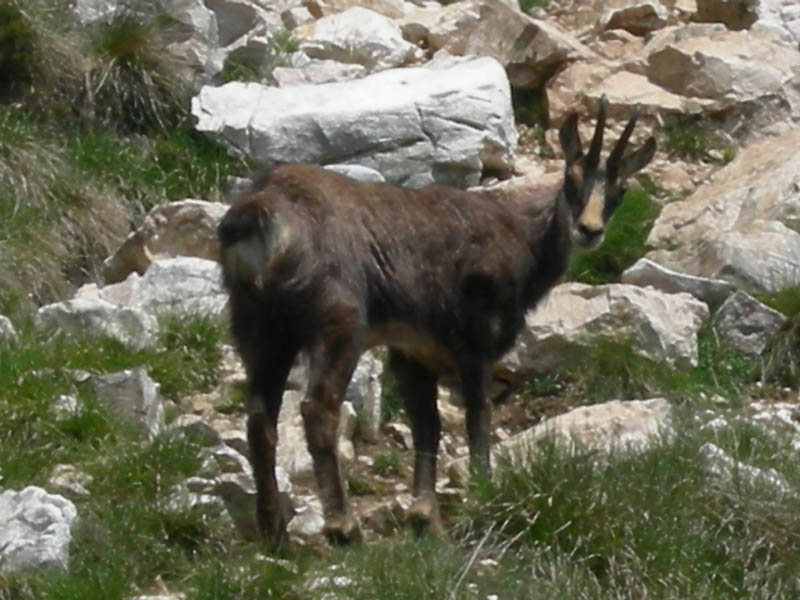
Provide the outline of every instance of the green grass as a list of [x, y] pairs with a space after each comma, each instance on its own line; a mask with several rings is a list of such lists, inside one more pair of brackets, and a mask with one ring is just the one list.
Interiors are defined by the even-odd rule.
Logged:
[[[664, 396], [677, 402], [700, 401], [716, 396], [734, 400], [755, 389], [764, 374], [762, 360], [758, 357], [742, 354], [726, 346], [718, 339], [711, 326], [707, 325], [698, 333], [698, 365], [693, 369], [674, 370], [665, 365], [636, 354], [630, 343], [606, 341], [576, 351], [569, 367], [535, 377], [523, 385], [522, 395], [531, 398], [546, 395], [566, 394], [590, 402], [600, 402], [610, 399], [638, 399], [656, 396]], [[777, 383], [768, 378], [766, 383]]]
[[708, 125], [701, 122], [698, 117], [690, 115], [679, 115], [668, 119], [660, 135], [662, 145], [665, 150], [685, 159], [698, 160], [721, 165], [727, 164], [735, 157], [736, 148], [729, 143], [722, 143]]
[[395, 449], [389, 449], [375, 455], [374, 459], [373, 470], [378, 474], [385, 477], [390, 476], [397, 476], [401, 474], [404, 461], [403, 453]]
[[223, 83], [233, 81], [257, 82], [271, 84], [275, 83], [272, 73], [275, 68], [289, 65], [289, 55], [299, 48], [298, 42], [289, 31], [283, 30], [273, 33], [269, 40], [269, 44], [266, 56], [260, 53], [253, 53], [252, 49], [244, 48], [235, 50], [228, 55], [219, 78]]
[[788, 436], [773, 438], [749, 425], [733, 426], [724, 440], [716, 439], [712, 432], [701, 430], [688, 412], [676, 414], [676, 436], [665, 437], [640, 455], [620, 451], [613, 460], [599, 460], [596, 454], [582, 450], [572, 453], [548, 441], [541, 444], [537, 458], [527, 466], [504, 464], [493, 480], [476, 483], [461, 528], [474, 542], [491, 530], [489, 547], [506, 556], [540, 550], [532, 568], [549, 573], [552, 561], [567, 560], [590, 581], [595, 581], [600, 590], [583, 597], [732, 598], [791, 598], [799, 591], [793, 574], [800, 565], [800, 516], [800, 500], [795, 496], [782, 497], [735, 476], [729, 483], [712, 483], [698, 457], [701, 444], [712, 440], [736, 458], [764, 468], [778, 465], [795, 483], [798, 472]]
[[787, 319], [778, 334], [771, 342], [766, 352], [765, 370], [765, 376], [774, 380], [781, 385], [797, 388], [800, 384], [800, 286], [791, 286], [775, 293], [761, 296], [760, 300], [769, 306], [785, 315]]
[[550, 4], [550, 0], [520, 0], [519, 4], [521, 12], [529, 13], [535, 8], [546, 8]]
[[579, 251], [573, 258], [566, 274], [566, 279], [589, 284], [598, 284], [616, 282], [624, 270], [645, 254], [645, 242], [654, 222], [660, 212], [660, 207], [644, 189], [637, 188], [628, 191], [607, 227], [603, 243], [596, 249], [589, 251]]

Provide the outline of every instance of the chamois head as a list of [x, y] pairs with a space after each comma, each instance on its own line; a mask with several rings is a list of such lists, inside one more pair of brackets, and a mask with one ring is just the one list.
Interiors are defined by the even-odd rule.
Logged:
[[638, 117], [638, 107], [630, 118], [619, 140], [603, 166], [600, 159], [606, 116], [606, 99], [604, 95], [600, 102], [596, 127], [588, 153], [583, 153], [578, 130], [578, 116], [576, 112], [571, 113], [560, 128], [559, 137], [566, 161], [565, 178], [561, 201], [566, 201], [570, 222], [570, 236], [574, 243], [581, 247], [594, 248], [602, 242], [605, 226], [625, 194], [627, 178], [647, 165], [655, 154], [656, 142], [651, 135], [640, 148], [625, 154], [627, 144]]

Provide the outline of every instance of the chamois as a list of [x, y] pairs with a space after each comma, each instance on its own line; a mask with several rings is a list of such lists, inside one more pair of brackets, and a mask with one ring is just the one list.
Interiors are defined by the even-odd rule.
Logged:
[[558, 132], [566, 163], [563, 183], [546, 198], [521, 201], [493, 191], [468, 191], [436, 185], [413, 191], [384, 183], [361, 183], [314, 165], [286, 164], [273, 167], [232, 205], [218, 227], [224, 282], [229, 293], [233, 336], [246, 368], [249, 390], [247, 433], [257, 489], [257, 517], [262, 536], [275, 545], [285, 541], [288, 514], [278, 495], [274, 471], [278, 416], [286, 379], [297, 354], [306, 351], [310, 362], [309, 388], [301, 407], [309, 450], [324, 507], [328, 539], [344, 542], [359, 538], [360, 528], [349, 508], [337, 458], [337, 432], [341, 402], [361, 352], [380, 343], [389, 347], [389, 368], [394, 372], [411, 424], [415, 452], [412, 521], [419, 531], [440, 529], [435, 493], [436, 460], [441, 428], [437, 407], [437, 380], [441, 374], [455, 375], [462, 391], [472, 467], [489, 471], [490, 404], [486, 397], [493, 363], [511, 347], [524, 322], [524, 315], [564, 274], [573, 246], [594, 247], [600, 243], [606, 224], [624, 194], [626, 179], [649, 163], [657, 147], [652, 136], [636, 151], [624, 153], [639, 112], [634, 112], [604, 166], [599, 163], [607, 108], [603, 97], [589, 151], [584, 154], [578, 132], [578, 114], [570, 114]]

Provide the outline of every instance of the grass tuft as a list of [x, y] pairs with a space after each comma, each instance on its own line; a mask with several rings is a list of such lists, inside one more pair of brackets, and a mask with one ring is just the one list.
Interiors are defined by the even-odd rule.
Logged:
[[[798, 590], [790, 575], [800, 564], [797, 553], [800, 548], [800, 501], [795, 497], [780, 497], [742, 478], [713, 483], [699, 458], [700, 446], [715, 434], [700, 429], [686, 412], [675, 416], [678, 435], [661, 437], [651, 448], [637, 455], [620, 450], [609, 460], [599, 460], [594, 453], [578, 449], [572, 452], [551, 442], [543, 442], [535, 458], [523, 465], [504, 462], [493, 481], [479, 481], [473, 488], [459, 528], [473, 539], [491, 530], [491, 546], [504, 554], [538, 551], [533, 569], [548, 573], [554, 560], [565, 560], [588, 572], [585, 579], [596, 581], [601, 589], [587, 597], [741, 598], [762, 597], [789, 597]], [[736, 458], [764, 467], [780, 464], [795, 471], [789, 438], [766, 446], [764, 436], [753, 438], [751, 426], [730, 429], [725, 450]]]
[[188, 111], [189, 88], [179, 75], [180, 68], [167, 48], [170, 30], [175, 24], [164, 16], [148, 17], [124, 12], [119, 14], [109, 23], [102, 23], [96, 26], [90, 45], [92, 64], [86, 76], [85, 101], [88, 110], [103, 122], [128, 132], [140, 133], [156, 130], [165, 130], [173, 123], [180, 120]]

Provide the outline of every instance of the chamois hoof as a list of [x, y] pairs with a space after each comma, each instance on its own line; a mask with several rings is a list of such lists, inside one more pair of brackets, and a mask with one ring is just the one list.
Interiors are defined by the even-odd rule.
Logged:
[[409, 509], [407, 518], [410, 525], [415, 534], [419, 537], [426, 535], [432, 535], [436, 537], [444, 537], [444, 532], [435, 498], [431, 496], [421, 497], [416, 499]]
[[362, 533], [358, 521], [349, 513], [345, 515], [326, 519], [326, 521], [323, 532], [330, 543], [337, 546], [346, 545], [362, 541]]

